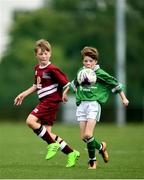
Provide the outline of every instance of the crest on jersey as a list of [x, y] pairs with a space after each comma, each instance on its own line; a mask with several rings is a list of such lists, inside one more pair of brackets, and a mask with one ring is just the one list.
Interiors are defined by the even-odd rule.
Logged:
[[41, 89], [42, 88], [41, 79], [38, 75], [37, 80], [37, 89]]

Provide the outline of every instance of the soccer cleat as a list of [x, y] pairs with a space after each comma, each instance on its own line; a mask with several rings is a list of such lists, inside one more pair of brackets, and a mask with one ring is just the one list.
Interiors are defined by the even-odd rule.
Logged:
[[102, 148], [99, 152], [102, 156], [105, 163], [107, 163], [109, 160], [108, 151], [107, 153], [106, 147], [106, 143], [104, 142], [101, 143], [102, 147]]
[[55, 155], [59, 149], [60, 148], [60, 144], [56, 142], [54, 143], [49, 144], [47, 150], [48, 148], [46, 158], [44, 159], [48, 160], [52, 158], [54, 155], [55, 157]]
[[79, 156], [80, 158], [80, 153], [78, 151], [74, 150], [74, 151], [68, 154], [68, 157], [66, 167], [71, 167], [75, 166], [76, 161], [78, 158]]
[[97, 167], [97, 161], [95, 160], [89, 160], [88, 165], [88, 169], [96, 169]]

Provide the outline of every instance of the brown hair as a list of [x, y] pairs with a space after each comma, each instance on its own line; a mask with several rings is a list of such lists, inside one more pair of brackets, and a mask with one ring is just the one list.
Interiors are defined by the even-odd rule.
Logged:
[[36, 51], [40, 48], [42, 51], [43, 53], [46, 49], [46, 51], [50, 51], [51, 53], [51, 47], [50, 43], [46, 40], [45, 39], [41, 39], [37, 41], [36, 40], [35, 48], [34, 50], [36, 54], [38, 52]]
[[97, 61], [98, 61], [98, 58], [99, 54], [97, 49], [93, 47], [89, 47], [87, 46], [82, 49], [81, 54], [83, 57], [88, 56]]

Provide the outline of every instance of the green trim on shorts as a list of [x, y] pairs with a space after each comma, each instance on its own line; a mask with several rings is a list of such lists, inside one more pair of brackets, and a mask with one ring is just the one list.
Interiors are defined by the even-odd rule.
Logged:
[[96, 117], [96, 121], [99, 122], [100, 121], [101, 111], [101, 105], [96, 101], [98, 105], [98, 112]]

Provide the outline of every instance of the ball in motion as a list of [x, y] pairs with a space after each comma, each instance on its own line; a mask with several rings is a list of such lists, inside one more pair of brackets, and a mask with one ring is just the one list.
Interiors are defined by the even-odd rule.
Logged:
[[96, 74], [92, 69], [88, 68], [84, 68], [78, 72], [77, 76], [77, 80], [80, 85], [91, 85], [95, 84], [97, 79]]

